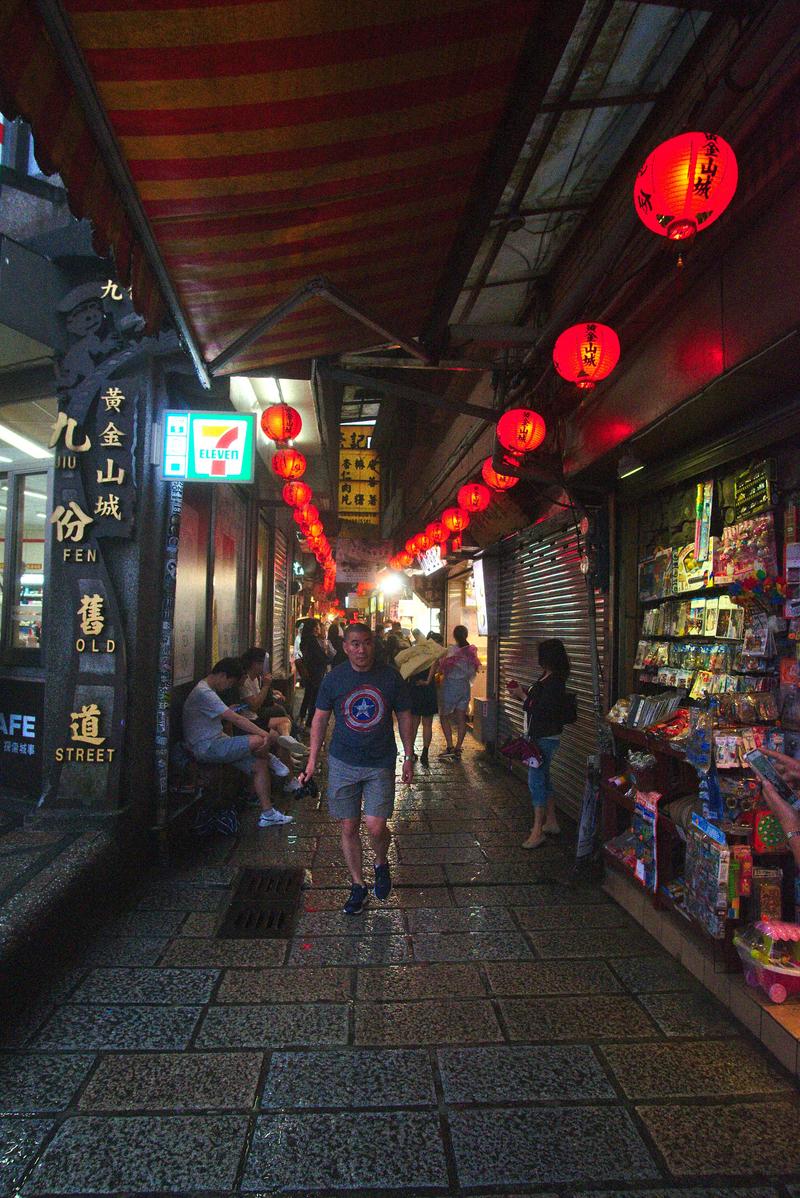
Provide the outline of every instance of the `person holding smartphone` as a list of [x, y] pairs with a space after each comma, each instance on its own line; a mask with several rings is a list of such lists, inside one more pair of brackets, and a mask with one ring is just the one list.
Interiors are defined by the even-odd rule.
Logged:
[[[761, 784], [764, 799], [778, 820], [786, 836], [787, 842], [797, 865], [800, 866], [800, 811], [780, 795], [774, 785], [762, 774], [754, 769]], [[764, 753], [773, 763], [779, 775], [797, 796], [800, 803], [800, 761], [776, 751], [764, 749]]]
[[516, 679], [507, 684], [512, 696], [522, 701], [526, 717], [526, 736], [537, 744], [541, 754], [541, 761], [538, 766], [530, 765], [528, 771], [528, 784], [533, 807], [533, 827], [522, 847], [526, 849], [536, 849], [545, 843], [546, 834], [557, 834], [560, 830], [556, 816], [550, 773], [551, 762], [559, 746], [564, 724], [564, 714], [566, 699], [566, 683], [571, 667], [564, 644], [559, 638], [541, 641], [538, 647], [538, 661], [542, 672], [538, 681], [525, 692]]

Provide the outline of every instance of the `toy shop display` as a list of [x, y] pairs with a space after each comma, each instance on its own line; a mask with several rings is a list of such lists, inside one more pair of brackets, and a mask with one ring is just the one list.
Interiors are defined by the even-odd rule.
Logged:
[[[606, 841], [608, 853], [661, 901], [682, 914], [715, 941], [724, 940], [734, 962], [733, 930], [742, 921], [780, 921], [796, 914], [787, 907], [795, 869], [781, 827], [764, 802], [759, 776], [750, 768], [747, 755], [765, 748], [800, 758], [800, 494], [787, 496], [782, 508], [775, 461], [759, 459], [716, 481], [707, 477], [650, 502], [655, 515], [648, 525], [639, 515], [640, 543], [649, 550], [638, 566], [639, 633], [632, 665], [636, 693], [618, 698], [607, 717], [616, 737], [615, 770], [632, 743], [659, 761], [648, 778], [630, 783], [627, 770], [622, 788], [604, 784], [603, 791], [617, 812], [605, 822], [612, 831], [624, 814], [629, 826]], [[800, 910], [800, 879], [795, 890]]]

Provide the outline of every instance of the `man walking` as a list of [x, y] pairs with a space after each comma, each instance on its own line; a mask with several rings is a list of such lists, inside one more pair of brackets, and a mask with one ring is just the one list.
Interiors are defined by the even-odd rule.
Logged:
[[371, 630], [364, 624], [352, 624], [344, 631], [343, 648], [347, 661], [326, 675], [320, 687], [311, 727], [309, 760], [300, 781], [307, 781], [314, 773], [332, 711], [336, 720], [329, 753], [328, 802], [330, 815], [341, 822], [342, 851], [353, 882], [343, 912], [352, 916], [362, 911], [369, 894], [364, 882], [361, 843], [359, 834], [363, 802], [364, 821], [375, 857], [374, 895], [384, 901], [391, 892], [391, 877], [387, 857], [391, 836], [387, 823], [394, 805], [396, 747], [392, 715], [395, 710], [404, 749], [402, 780], [408, 784], [413, 779], [412, 716], [405, 682], [395, 669], [375, 663], [375, 646]]

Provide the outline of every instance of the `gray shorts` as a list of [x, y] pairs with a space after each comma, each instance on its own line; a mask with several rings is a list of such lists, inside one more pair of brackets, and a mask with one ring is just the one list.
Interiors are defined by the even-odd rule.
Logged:
[[249, 735], [233, 736], [223, 735], [203, 746], [202, 750], [195, 754], [199, 762], [211, 764], [230, 764], [249, 775], [253, 773], [253, 766], [254, 758], [249, 743]]
[[329, 756], [328, 765], [328, 807], [330, 815], [336, 819], [360, 819], [363, 802], [363, 814], [389, 820], [393, 812], [395, 787], [395, 768], [381, 768], [370, 766], [353, 766]]

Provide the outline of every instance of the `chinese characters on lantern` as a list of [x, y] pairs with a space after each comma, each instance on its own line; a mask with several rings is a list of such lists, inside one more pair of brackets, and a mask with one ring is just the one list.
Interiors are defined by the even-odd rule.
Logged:
[[380, 520], [380, 459], [371, 449], [372, 425], [359, 426], [343, 425], [340, 430], [340, 442], [338, 492], [339, 517], [344, 520], [377, 525]]

